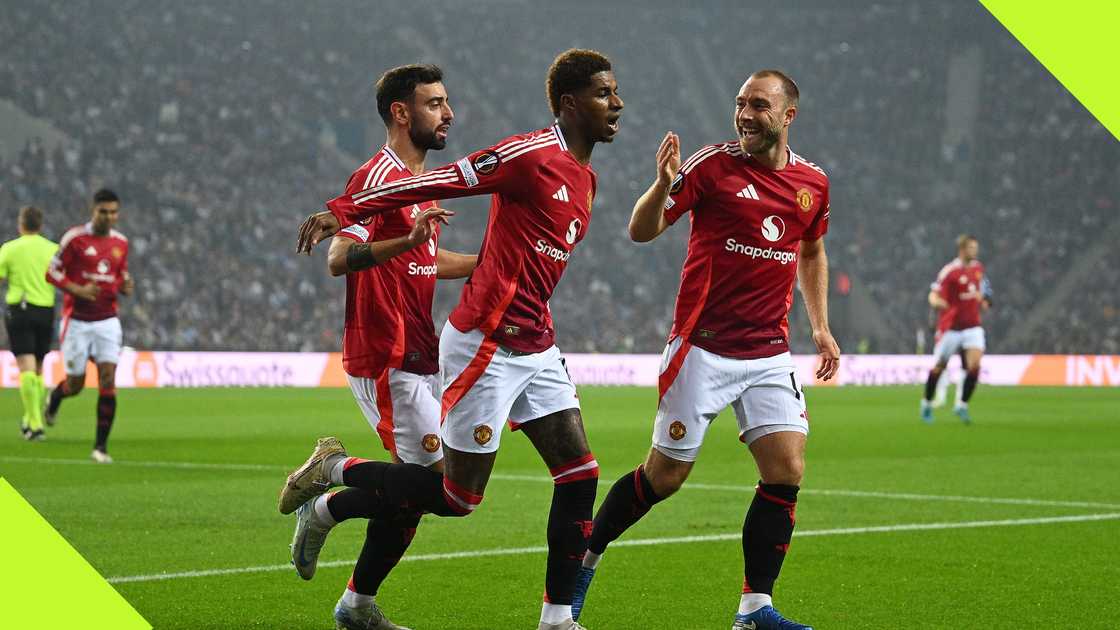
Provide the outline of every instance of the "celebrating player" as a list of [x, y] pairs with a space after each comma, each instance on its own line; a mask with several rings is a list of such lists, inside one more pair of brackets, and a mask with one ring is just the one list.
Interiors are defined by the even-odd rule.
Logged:
[[97, 463], [113, 463], [107, 451], [107, 443], [116, 413], [115, 372], [122, 346], [122, 330], [118, 316], [117, 295], [130, 295], [135, 287], [127, 266], [128, 239], [113, 227], [119, 219], [120, 198], [111, 190], [101, 189], [94, 194], [91, 209], [92, 221], [72, 228], [62, 236], [59, 249], [46, 275], [48, 281], [65, 292], [60, 337], [60, 343], [67, 378], [51, 392], [45, 418], [48, 425], [53, 425], [63, 399], [78, 394], [84, 386], [86, 362], [92, 359], [97, 367], [99, 394], [96, 410], [97, 423], [95, 444], [91, 456]]
[[920, 408], [922, 421], [933, 422], [933, 399], [938, 381], [950, 358], [963, 349], [966, 374], [961, 395], [954, 408], [954, 413], [966, 424], [972, 423], [968, 405], [979, 379], [980, 364], [985, 348], [985, 334], [981, 324], [982, 313], [991, 305], [991, 290], [982, 263], [978, 260], [979, 244], [975, 237], [965, 234], [957, 238], [958, 257], [943, 267], [928, 296], [929, 305], [940, 311], [938, 330], [940, 334], [934, 349], [936, 363], [929, 374]]
[[[409, 462], [442, 471], [441, 441], [439, 435], [441, 386], [438, 375], [438, 342], [431, 316], [436, 278], [464, 278], [474, 267], [475, 257], [438, 249], [439, 220], [450, 214], [428, 201], [377, 215], [371, 221], [341, 229], [331, 243], [327, 262], [332, 275], [346, 275], [347, 293], [342, 363], [357, 403], [395, 462]], [[388, 70], [377, 82], [377, 107], [387, 129], [387, 144], [352, 174], [346, 188], [346, 195], [422, 173], [427, 151], [443, 149], [454, 117], [442, 80], [442, 71], [434, 65], [409, 65]], [[386, 619], [374, 599], [382, 582], [406, 551], [421, 517], [416, 511], [393, 519], [370, 519], [363, 550], [334, 613], [339, 628], [391, 630], [400, 628]], [[297, 532], [305, 532], [311, 504], [305, 502], [320, 492], [324, 484], [344, 485], [344, 458], [335, 469], [324, 468], [324, 462], [333, 455], [346, 452], [335, 438], [322, 439], [310, 459], [288, 479], [280, 496], [280, 511], [286, 514], [304, 505], [297, 519]], [[292, 558], [301, 576], [310, 580], [316, 567]]]
[[43, 359], [50, 349], [53, 333], [55, 288], [46, 282], [45, 273], [59, 245], [40, 235], [43, 219], [42, 211], [32, 206], [25, 206], [19, 212], [19, 237], [0, 246], [0, 278], [8, 280], [6, 323], [9, 341], [20, 372], [20, 395], [24, 408], [21, 431], [25, 439], [36, 441], [44, 439], [43, 420], [44, 384], [42, 375]]
[[799, 88], [783, 72], [765, 69], [750, 76], [736, 96], [733, 121], [738, 140], [703, 147], [681, 165], [678, 136], [669, 131], [657, 152], [655, 183], [636, 201], [630, 224], [631, 239], [642, 243], [655, 239], [688, 211], [692, 211], [690, 237], [672, 329], [663, 359], [652, 447], [644, 464], [617, 480], [599, 509], [579, 577], [573, 609], [578, 620], [594, 571], [607, 547], [648, 512], [653, 505], [675, 493], [688, 477], [710, 423], [730, 404], [738, 420], [740, 440], [748, 445], [761, 477], [743, 527], [745, 579], [733, 629], [807, 629], [782, 617], [772, 606], [771, 593], [791, 540], [808, 426], [805, 400], [788, 347], [788, 317], [795, 281], [799, 281], [821, 361], [815, 376], [828, 381], [839, 368], [839, 349], [829, 329], [827, 314], [827, 261], [823, 239], [829, 219], [829, 183], [824, 171], [788, 149], [788, 130], [798, 111]]
[[[359, 485], [365, 501], [339, 502], [340, 492], [332, 499], [316, 498], [314, 515], [321, 527], [346, 516], [400, 512], [402, 503], [443, 516], [466, 516], [479, 506], [495, 461], [503, 425], [525, 432], [549, 468], [555, 483], [547, 535], [549, 549], [540, 630], [579, 630], [571, 614], [572, 592], [589, 531], [599, 468], [588, 446], [576, 393], [556, 346], [548, 302], [576, 245], [585, 237], [597, 180], [589, 164], [595, 143], [613, 141], [623, 106], [609, 60], [595, 51], [574, 49], [560, 54], [549, 69], [546, 88], [556, 123], [544, 129], [510, 138], [425, 174], [388, 183], [330, 201], [329, 211], [311, 216], [301, 228], [297, 250], [306, 251], [341, 227], [405, 205], [429, 200], [492, 193], [490, 219], [476, 267], [439, 339], [443, 394], [445, 477], [419, 465], [350, 461], [343, 470], [347, 485]], [[302, 546], [317, 554], [321, 535]]]

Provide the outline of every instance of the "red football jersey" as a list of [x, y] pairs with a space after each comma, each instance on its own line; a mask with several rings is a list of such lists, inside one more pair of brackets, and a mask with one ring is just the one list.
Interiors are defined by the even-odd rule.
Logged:
[[[438, 372], [438, 342], [431, 315], [436, 279], [436, 264], [439, 227], [428, 242], [369, 269], [346, 274], [347, 290], [343, 346], [343, 367], [352, 376], [376, 378], [387, 368], [397, 368], [417, 374], [432, 374]], [[379, 214], [366, 221], [348, 226], [339, 232], [338, 237], [349, 238], [363, 244], [407, 236], [414, 225], [414, 217], [421, 211], [435, 205], [426, 201]], [[352, 194], [374, 186], [407, 178], [413, 174], [387, 145], [353, 173], [347, 185], [346, 194]]]
[[418, 176], [395, 181], [332, 200], [326, 205], [344, 225], [421, 200], [450, 198], [493, 193], [487, 230], [479, 252], [477, 266], [464, 286], [459, 304], [450, 315], [450, 323], [462, 332], [478, 329], [508, 348], [523, 352], [540, 352], [554, 345], [554, 333], [548, 302], [576, 244], [584, 239], [596, 186], [596, 173], [569, 153], [559, 125], [508, 138], [487, 149], [477, 151], [456, 162]]
[[829, 215], [829, 182], [823, 170], [790, 151], [788, 165], [782, 170], [771, 170], [743, 153], [736, 141], [703, 147], [684, 162], [673, 182], [665, 211], [666, 221], [673, 223], [691, 209], [691, 232], [679, 290], [671, 336], [681, 336], [697, 346], [722, 356], [740, 359], [769, 357], [788, 350], [788, 323], [801, 240], [816, 240], [827, 232]]
[[47, 281], [61, 288], [69, 281], [82, 286], [94, 281], [101, 290], [95, 300], [79, 299], [65, 291], [62, 318], [72, 318], [83, 321], [98, 321], [118, 316], [117, 296], [127, 271], [128, 239], [120, 232], [112, 228], [107, 236], [94, 235], [91, 223], [73, 227], [63, 235], [58, 251], [52, 260], [46, 275]]
[[984, 297], [982, 289], [984, 277], [984, 266], [976, 259], [966, 265], [958, 257], [943, 267], [934, 286], [936, 291], [950, 305], [939, 315], [938, 328], [939, 334], [947, 330], [960, 330], [981, 326], [981, 305]]

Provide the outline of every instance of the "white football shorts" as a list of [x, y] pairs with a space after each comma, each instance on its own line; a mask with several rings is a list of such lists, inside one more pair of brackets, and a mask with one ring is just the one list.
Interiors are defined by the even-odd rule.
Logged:
[[70, 376], [81, 376], [85, 374], [87, 362], [92, 358], [95, 363], [118, 363], [122, 347], [123, 335], [119, 318], [114, 317], [97, 321], [86, 321], [69, 318], [63, 318], [60, 324], [60, 348], [64, 361], [66, 374]]
[[945, 364], [962, 349], [977, 349], [983, 351], [987, 348], [984, 329], [979, 326], [961, 330], [948, 330], [943, 333], [934, 348], [934, 353], [939, 364]]
[[498, 450], [502, 428], [507, 420], [514, 431], [521, 425], [557, 412], [580, 407], [576, 390], [569, 377], [559, 349], [555, 346], [538, 353], [524, 354], [505, 349], [476, 329], [466, 332], [460, 331], [448, 322], [443, 328], [440, 338], [440, 362], [444, 385], [443, 404], [444, 421], [442, 435], [446, 445], [461, 452], [490, 453]]
[[795, 367], [789, 352], [761, 359], [737, 359], [725, 357], [705, 350], [676, 337], [668, 343], [663, 355], [659, 385], [660, 400], [654, 426], [652, 442], [655, 448], [667, 456], [680, 461], [695, 461], [709, 425], [723, 409], [730, 405], [737, 419], [740, 440], [747, 444], [771, 433], [790, 431], [808, 434], [809, 428], [804, 391], [795, 377]]
[[441, 387], [439, 374], [422, 375], [392, 368], [386, 370], [376, 379], [346, 375], [359, 408], [379, 436], [384, 447], [403, 462], [429, 466], [442, 459], [442, 444], [440, 436], [440, 405]]

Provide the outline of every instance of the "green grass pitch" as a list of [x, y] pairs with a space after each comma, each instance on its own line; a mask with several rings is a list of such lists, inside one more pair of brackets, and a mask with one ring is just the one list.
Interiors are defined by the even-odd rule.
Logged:
[[[775, 595], [780, 611], [822, 629], [1120, 627], [1120, 395], [1117, 389], [980, 388], [973, 403], [974, 426], [965, 427], [943, 408], [931, 427], [917, 420], [918, 388], [816, 388], [808, 391], [812, 426], [795, 538]], [[294, 518], [276, 512], [276, 496], [287, 470], [303, 462], [318, 435], [338, 434], [353, 455], [386, 457], [346, 390], [122, 390], [111, 450], [118, 463], [100, 467], [87, 462], [93, 435], [94, 394], [68, 400], [45, 443], [25, 443], [17, 433], [18, 392], [0, 391], [5, 427], [0, 438], [0, 471], [157, 629], [332, 628], [331, 612], [360, 546], [365, 524], [349, 521], [330, 534], [316, 579], [303, 583], [286, 564]], [[756, 475], [727, 412], [714, 425], [689, 484], [678, 495], [657, 507], [623, 539], [649, 543], [611, 548], [602, 563], [582, 620], [593, 630], [729, 628], [743, 578], [739, 534]], [[523, 436], [506, 431], [492, 484], [479, 511], [467, 519], [425, 518], [407, 559], [386, 582], [378, 599], [394, 620], [418, 630], [441, 628], [498, 630], [535, 628], [543, 587], [545, 522], [551, 490], [546, 470]], [[602, 468], [601, 500], [613, 480], [639, 463], [648, 448], [656, 393], [649, 389], [584, 388], [581, 392], [590, 441]], [[454, 552], [480, 552], [472, 557], [445, 557]], [[57, 589], [64, 602], [65, 584], [38, 586]]]

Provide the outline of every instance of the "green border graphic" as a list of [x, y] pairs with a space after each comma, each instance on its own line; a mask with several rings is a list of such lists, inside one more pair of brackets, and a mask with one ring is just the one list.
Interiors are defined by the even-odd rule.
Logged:
[[[1120, 27], [1120, 2], [1105, 0], [1080, 0], [1057, 5], [1037, 0], [979, 0], [981, 4], [1094, 116], [1110, 131], [1115, 138], [1120, 139], [1120, 86], [1116, 80], [1117, 61], [1120, 57], [1120, 43], [1116, 33]], [[1044, 112], [1045, 104], [1040, 103], [1040, 107]]]
[[151, 630], [151, 626], [5, 479], [0, 478], [0, 539], [7, 541], [4, 561], [8, 568], [0, 573], [0, 627], [16, 629], [33, 628], [70, 628], [120, 630]]

